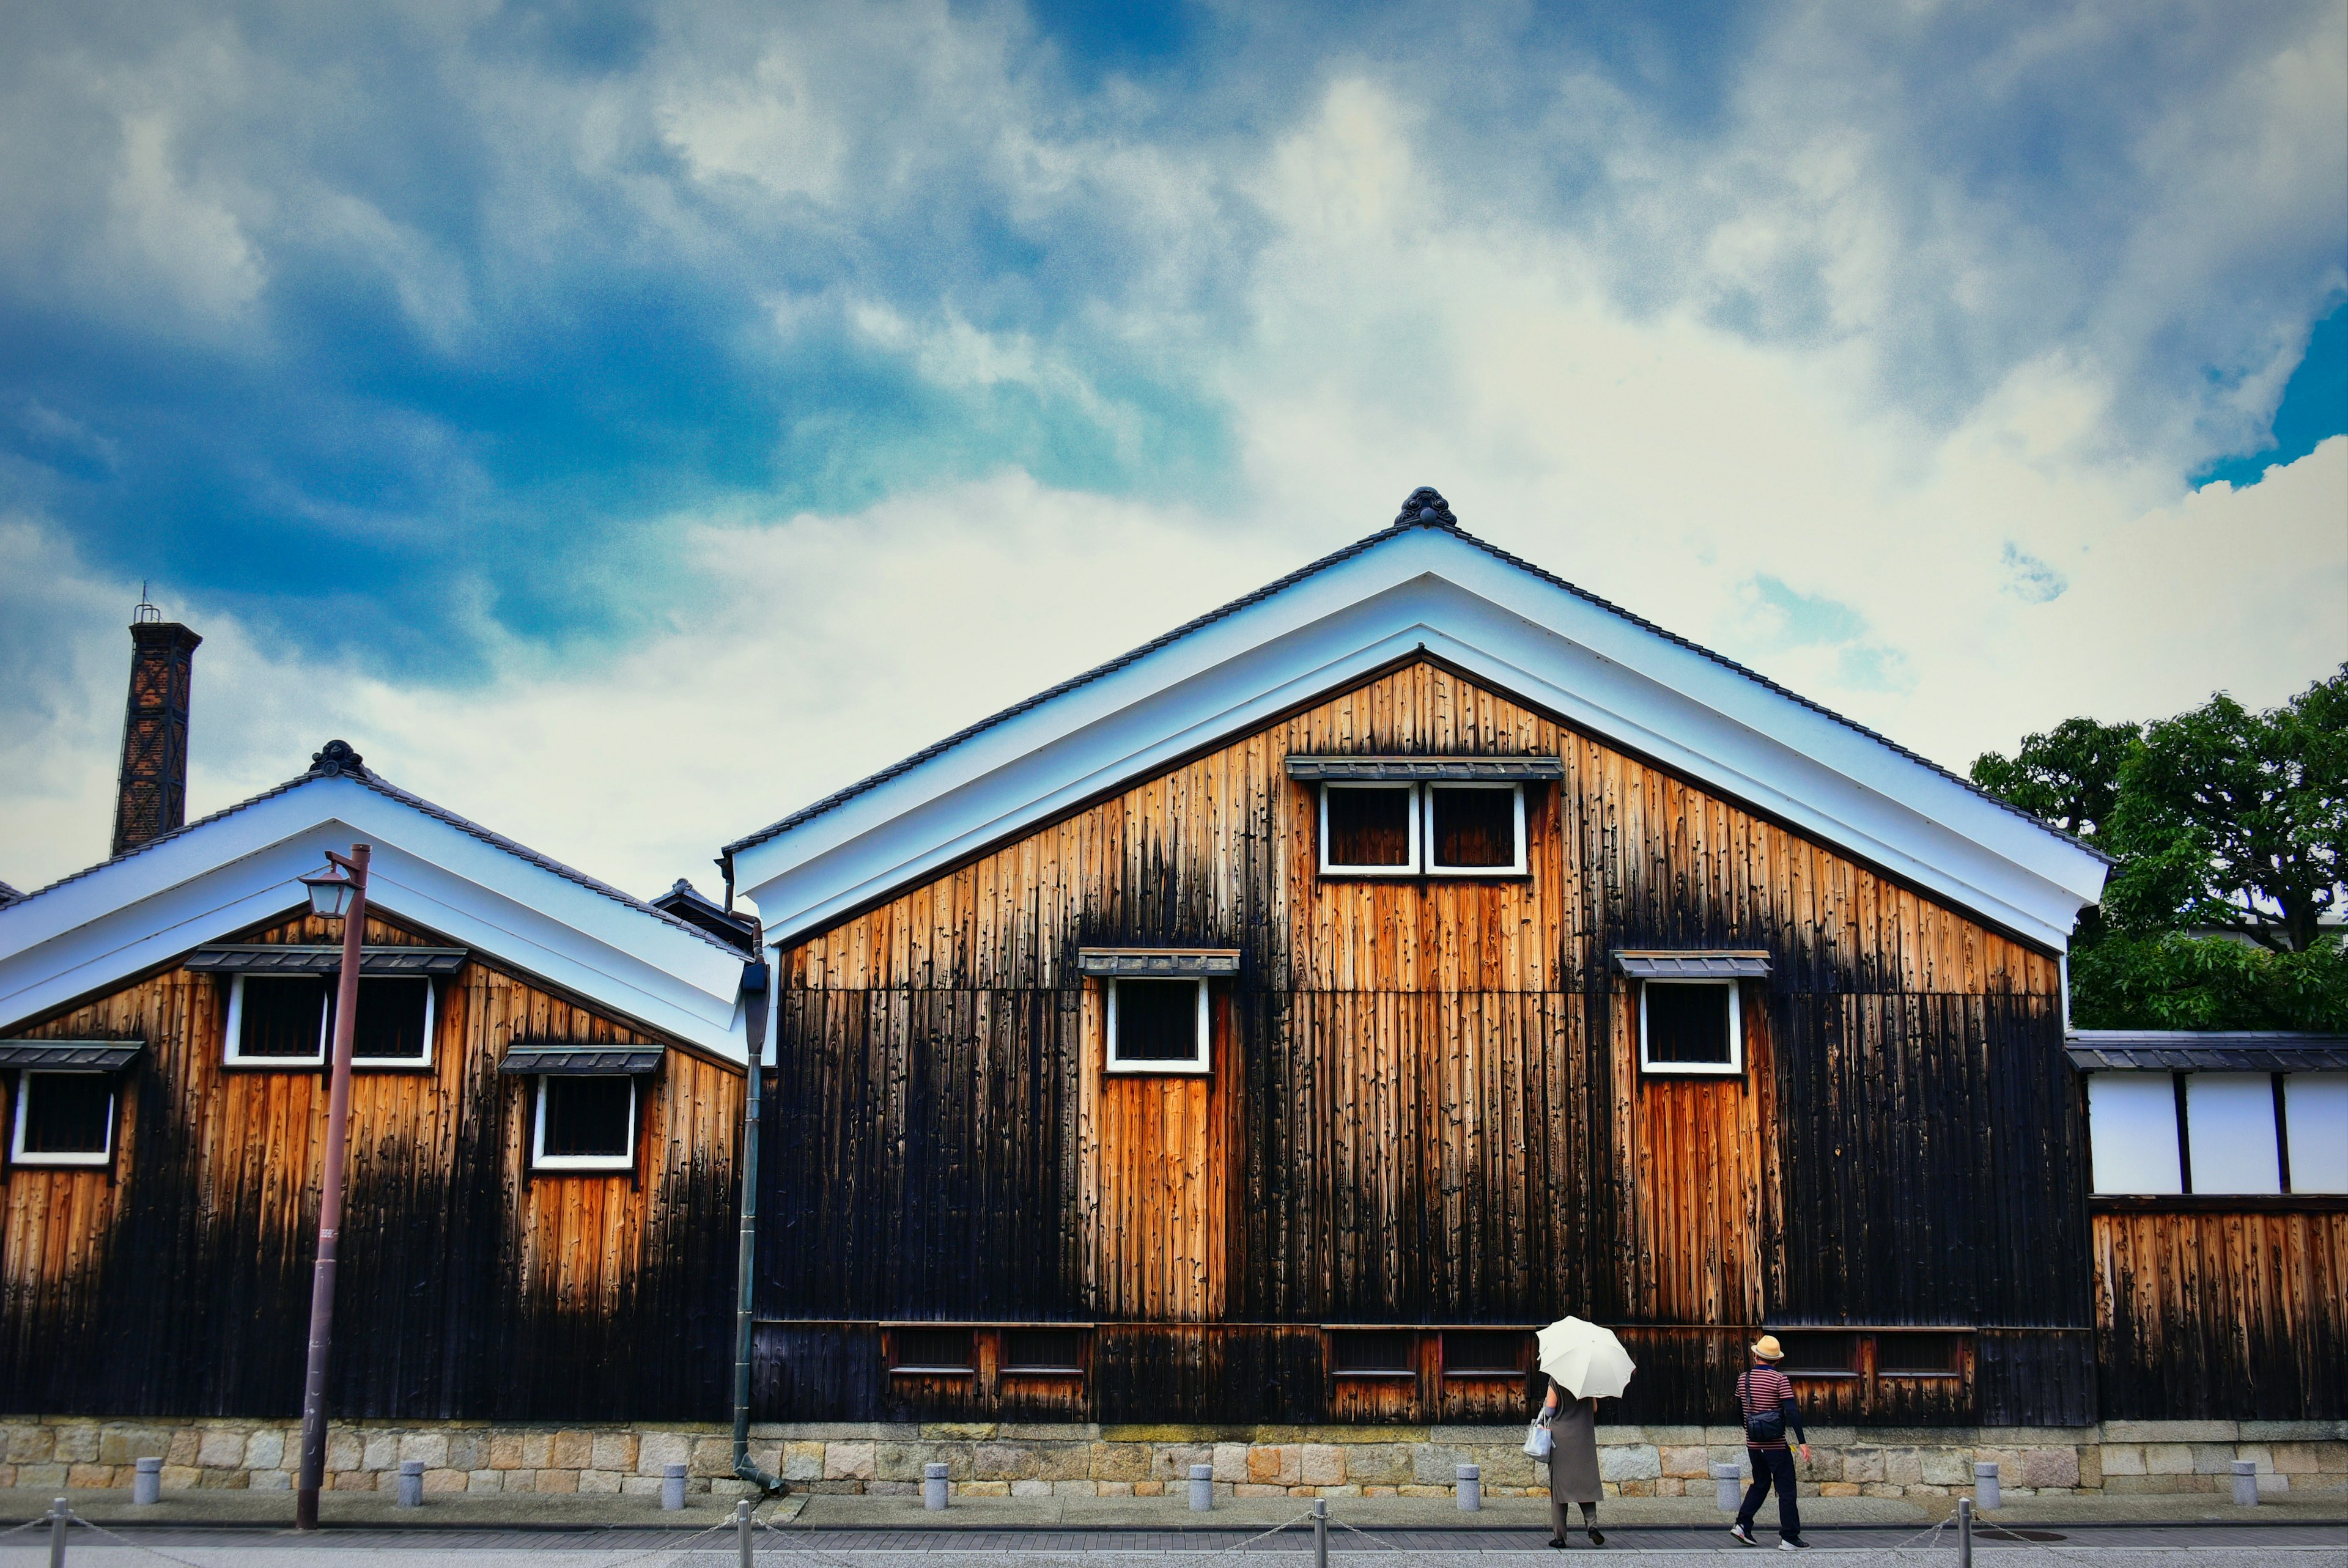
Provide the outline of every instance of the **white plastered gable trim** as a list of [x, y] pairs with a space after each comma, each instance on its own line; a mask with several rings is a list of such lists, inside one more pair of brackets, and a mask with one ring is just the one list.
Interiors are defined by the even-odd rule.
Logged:
[[0, 1028], [6, 1028], [305, 903], [298, 877], [323, 866], [326, 850], [372, 844], [371, 900], [388, 916], [427, 927], [500, 964], [540, 978], [593, 1004], [737, 1062], [744, 1056], [738, 1024], [739, 957], [354, 780], [326, 776], [306, 779], [0, 911]]
[[735, 852], [736, 884], [759, 909], [768, 942], [788, 942], [1078, 804], [1423, 650], [1602, 739], [1629, 748], [2059, 952], [2081, 907], [2099, 896], [2106, 865], [2086, 848], [1985, 798], [1952, 777], [1692, 648], [1505, 559], [1446, 528], [1401, 528], [1353, 555], [993, 726], [796, 825]]

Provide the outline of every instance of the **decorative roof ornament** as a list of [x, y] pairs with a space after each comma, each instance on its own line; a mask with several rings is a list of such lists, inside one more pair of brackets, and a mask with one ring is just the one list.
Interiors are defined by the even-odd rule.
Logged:
[[133, 625], [161, 623], [162, 612], [160, 607], [152, 603], [149, 596], [149, 583], [142, 579], [141, 598], [133, 611]]
[[1394, 527], [1400, 528], [1420, 525], [1457, 528], [1458, 524], [1445, 498], [1434, 487], [1422, 486], [1411, 493], [1395, 519]]
[[314, 776], [335, 777], [344, 776], [366, 777], [361, 755], [347, 743], [340, 739], [333, 739], [319, 752], [313, 754], [311, 772]]

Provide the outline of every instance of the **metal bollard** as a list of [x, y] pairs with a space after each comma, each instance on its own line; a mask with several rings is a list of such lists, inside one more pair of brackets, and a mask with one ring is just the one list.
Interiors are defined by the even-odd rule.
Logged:
[[404, 1509], [421, 1508], [423, 1501], [423, 1473], [426, 1464], [420, 1460], [401, 1460], [398, 1474], [396, 1506]]
[[1998, 1461], [1984, 1460], [1975, 1462], [1974, 1506], [1982, 1510], [1994, 1510], [2002, 1505]]
[[739, 1568], [753, 1568], [753, 1540], [752, 1506], [749, 1499], [737, 1500], [735, 1516], [738, 1542]]
[[1741, 1468], [1734, 1462], [1715, 1462], [1710, 1465], [1710, 1472], [1715, 1486], [1716, 1505], [1721, 1512], [1734, 1513], [1737, 1512], [1741, 1501], [1740, 1491], [1743, 1476]]
[[1208, 1512], [1213, 1509], [1212, 1477], [1211, 1464], [1193, 1464], [1189, 1469], [1189, 1510], [1196, 1512]]
[[160, 1457], [145, 1457], [136, 1459], [133, 1491], [133, 1505], [153, 1505], [160, 1502], [160, 1471], [162, 1462]]
[[2258, 1505], [2259, 1497], [2255, 1460], [2235, 1460], [2231, 1463], [2233, 1501], [2236, 1506], [2250, 1507]]
[[1466, 1512], [1480, 1512], [1480, 1467], [1475, 1464], [1460, 1464], [1456, 1467], [1457, 1498], [1458, 1510]]
[[1314, 1534], [1314, 1557], [1315, 1568], [1328, 1568], [1328, 1534], [1329, 1518], [1326, 1500], [1315, 1498], [1313, 1509]]
[[928, 1462], [924, 1464], [923, 1504], [926, 1511], [943, 1511], [947, 1509], [949, 1492], [948, 1464], [943, 1462]]
[[685, 1506], [687, 1465], [684, 1463], [668, 1463], [664, 1466], [661, 1488], [661, 1507], [664, 1512], [681, 1512]]
[[1972, 1499], [1960, 1497], [1957, 1505], [1959, 1568], [1972, 1568], [1972, 1550], [1973, 1503]]
[[51, 1525], [50, 1537], [50, 1568], [65, 1568], [67, 1558], [67, 1532], [68, 1526], [68, 1507], [67, 1499], [59, 1497], [53, 1500], [50, 1513]]

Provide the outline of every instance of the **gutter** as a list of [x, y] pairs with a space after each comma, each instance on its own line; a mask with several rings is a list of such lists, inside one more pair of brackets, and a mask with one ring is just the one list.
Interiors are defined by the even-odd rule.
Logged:
[[733, 1395], [733, 1473], [767, 1494], [780, 1495], [788, 1490], [781, 1478], [767, 1473], [753, 1463], [747, 1454], [752, 1360], [753, 1320], [763, 1058], [769, 1012], [769, 968], [763, 960], [745, 964], [741, 989], [745, 999], [747, 1082], [742, 1149], [742, 1176], [737, 1275], [736, 1342]]

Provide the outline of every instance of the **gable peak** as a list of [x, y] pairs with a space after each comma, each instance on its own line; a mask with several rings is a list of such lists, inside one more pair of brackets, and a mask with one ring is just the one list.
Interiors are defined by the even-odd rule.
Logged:
[[312, 775], [327, 777], [346, 776], [364, 778], [369, 776], [363, 764], [363, 758], [348, 743], [340, 739], [329, 741], [320, 752], [314, 753], [310, 772]]
[[1397, 528], [1417, 526], [1431, 526], [1457, 529], [1458, 524], [1445, 498], [1433, 487], [1422, 486], [1414, 490], [1404, 503], [1392, 526]]

